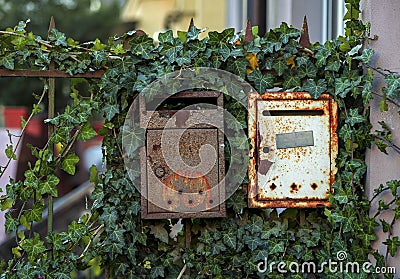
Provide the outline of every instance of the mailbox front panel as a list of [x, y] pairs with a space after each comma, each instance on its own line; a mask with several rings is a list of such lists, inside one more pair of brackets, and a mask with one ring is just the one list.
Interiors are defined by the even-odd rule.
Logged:
[[[186, 212], [218, 211], [220, 206], [214, 206], [219, 204], [219, 192], [217, 188], [210, 191], [212, 186], [218, 185], [219, 179], [219, 160], [211, 160], [211, 158], [203, 158], [209, 166], [207, 173], [202, 173], [197, 170], [172, 169], [165, 161], [161, 146], [161, 141], [162, 135], [166, 138], [174, 138], [174, 134], [178, 132], [174, 129], [166, 130], [149, 130], [147, 136], [147, 148], [148, 152], [147, 157], [148, 162], [147, 169], [148, 185], [154, 186], [161, 182], [165, 185], [161, 187], [148, 187], [147, 194], [149, 202], [148, 207], [148, 213], [164, 213], [173, 211]], [[200, 155], [200, 148], [207, 144], [218, 150], [218, 129], [186, 129], [179, 142], [179, 154], [185, 164], [193, 167], [197, 165], [201, 162]]]
[[181, 92], [167, 98], [171, 105], [192, 104], [178, 110], [170, 110], [161, 104], [146, 103], [144, 97], [139, 96], [140, 118], [140, 127], [146, 129], [146, 144], [140, 149], [142, 205], [141, 215], [143, 219], [201, 218], [226, 217], [225, 198], [225, 168], [224, 147], [223, 93], [218, 92], [206, 91], [204, 92]]
[[312, 100], [307, 93], [268, 93], [263, 95], [254, 94], [250, 96], [249, 117], [250, 136], [253, 144], [252, 156], [249, 171], [250, 181], [249, 202], [251, 207], [314, 207], [328, 205], [328, 196], [331, 190], [335, 169], [334, 163], [337, 147], [333, 146], [337, 140], [334, 130], [337, 125], [332, 123], [334, 117], [332, 114], [336, 107], [332, 99], [325, 95], [320, 100]]

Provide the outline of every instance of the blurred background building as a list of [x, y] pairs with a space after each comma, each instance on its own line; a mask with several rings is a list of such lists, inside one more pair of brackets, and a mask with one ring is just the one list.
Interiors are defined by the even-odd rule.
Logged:
[[212, 30], [221, 31], [229, 27], [235, 28], [238, 32], [242, 30], [249, 18], [253, 26], [258, 24], [260, 36], [272, 28], [278, 27], [282, 21], [301, 29], [304, 15], [307, 15], [310, 31], [311, 42], [322, 41], [334, 38], [343, 31], [344, 0], [338, 0], [127, 0], [121, 12], [121, 20], [129, 25], [142, 30], [156, 38], [158, 32], [169, 29], [178, 30], [186, 30], [189, 22], [193, 16], [196, 27]]

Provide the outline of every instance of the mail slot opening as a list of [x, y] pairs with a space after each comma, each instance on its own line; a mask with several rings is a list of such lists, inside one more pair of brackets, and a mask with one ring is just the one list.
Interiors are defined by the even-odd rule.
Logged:
[[146, 104], [146, 108], [151, 110], [162, 111], [168, 110], [172, 111], [186, 109], [184, 108], [201, 110], [208, 109], [215, 109], [217, 105], [218, 98], [207, 98], [193, 97], [179, 98], [174, 95], [165, 99], [156, 98]]
[[324, 115], [324, 110], [264, 110], [262, 114], [264, 115], [262, 116], [319, 116]]

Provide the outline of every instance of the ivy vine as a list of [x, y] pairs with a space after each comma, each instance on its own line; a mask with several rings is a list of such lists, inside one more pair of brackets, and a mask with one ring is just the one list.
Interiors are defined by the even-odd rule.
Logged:
[[[1, 210], [12, 209], [18, 202], [23, 204], [17, 215], [6, 212], [6, 231], [15, 233], [15, 246], [12, 250], [13, 258], [7, 262], [1, 261], [1, 278], [73, 278], [74, 271], [100, 266], [104, 270], [106, 278], [181, 278], [183, 272], [190, 272], [190, 278], [309, 278], [310, 274], [295, 273], [283, 274], [276, 271], [263, 273], [258, 272], [257, 264], [267, 258], [269, 262], [310, 262], [321, 263], [329, 259], [335, 259], [338, 251], [347, 251], [348, 261], [369, 262], [368, 255], [373, 255], [377, 266], [385, 266], [388, 255], [395, 256], [400, 246], [399, 237], [393, 235], [393, 226], [400, 217], [399, 180], [393, 180], [375, 189], [375, 197], [368, 201], [364, 188], [366, 171], [365, 150], [375, 143], [384, 153], [388, 147], [400, 151], [393, 143], [389, 127], [382, 122], [382, 130], [370, 133], [369, 103], [375, 94], [372, 84], [375, 74], [384, 75], [385, 84], [380, 108], [387, 111], [387, 102], [395, 103], [399, 96], [400, 80], [398, 74], [370, 67], [369, 62], [375, 51], [363, 48], [364, 40], [371, 40], [368, 25], [359, 20], [359, 0], [346, 0], [345, 35], [333, 40], [304, 47], [298, 42], [302, 32], [284, 23], [261, 38], [249, 27], [244, 34], [236, 34], [234, 29], [209, 32], [207, 37], [198, 39], [203, 31], [194, 26], [174, 37], [171, 30], [159, 34], [157, 45], [152, 38], [141, 32], [132, 31], [103, 43], [98, 40], [81, 44], [54, 28], [46, 40], [27, 31], [27, 22], [21, 22], [15, 27], [0, 32], [0, 67], [10, 70], [28, 69], [47, 70], [53, 62], [55, 68], [71, 75], [100, 70], [105, 71], [101, 79], [79, 79], [72, 83], [69, 103], [63, 112], [45, 122], [56, 128], [43, 150], [32, 146], [32, 154], [38, 159], [25, 173], [25, 181], [10, 181], [0, 200]], [[140, 195], [123, 166], [122, 141], [121, 128], [130, 105], [145, 86], [167, 73], [190, 67], [211, 67], [228, 71], [250, 82], [259, 93], [277, 87], [281, 90], [308, 91], [315, 99], [326, 91], [339, 103], [339, 154], [337, 158], [338, 171], [333, 193], [329, 198], [332, 207], [321, 209], [286, 209], [279, 215], [276, 210], [248, 209], [246, 201], [245, 182], [227, 202], [228, 217], [219, 219], [192, 219], [183, 224], [177, 220], [140, 220]], [[99, 133], [103, 138], [104, 159], [107, 169], [100, 173], [94, 166], [90, 170], [90, 181], [95, 185], [92, 195], [93, 205], [90, 211], [71, 223], [66, 231], [42, 235], [32, 232], [33, 222], [41, 222], [47, 196], [57, 197], [58, 178], [54, 173], [60, 168], [72, 175], [79, 157], [70, 149], [77, 140], [88, 140], [97, 135], [89, 121], [96, 112], [104, 115], [104, 124]], [[388, 234], [386, 241], [387, 253], [383, 256], [370, 247], [376, 238], [375, 229], [381, 225]], [[313, 276], [324, 278], [368, 278], [375, 274], [332, 274], [325, 268], [324, 272]], [[240, 106], [227, 100], [225, 105], [246, 125], [246, 111]], [[375, 216], [369, 216], [370, 205], [384, 193], [391, 193], [392, 200], [379, 200], [379, 208]], [[5, 151], [9, 160], [16, 160], [16, 142], [14, 136], [10, 135], [10, 142]], [[45, 80], [43, 92], [32, 109], [32, 116], [40, 112], [40, 104], [49, 88]], [[86, 82], [89, 86], [90, 96], [81, 94], [75, 87], [76, 82]], [[187, 248], [183, 231], [190, 224], [192, 244]], [[391, 223], [381, 219], [381, 213], [389, 210], [394, 213]], [[51, 144], [62, 145], [59, 154], [54, 154]], [[2, 176], [7, 166], [1, 166], [0, 171]], [[32, 117], [22, 122], [23, 128]]]

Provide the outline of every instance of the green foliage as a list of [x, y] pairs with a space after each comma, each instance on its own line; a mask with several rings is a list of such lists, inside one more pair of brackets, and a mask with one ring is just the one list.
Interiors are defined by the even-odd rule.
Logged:
[[[305, 49], [298, 44], [300, 31], [284, 23], [261, 38], [256, 35], [253, 41], [245, 42], [243, 34], [237, 37], [233, 29], [209, 33], [208, 37], [200, 39], [201, 30], [193, 26], [186, 32], [179, 32], [176, 39], [171, 31], [160, 33], [158, 46], [148, 35], [131, 32], [119, 38], [111, 38], [106, 45], [99, 40], [81, 44], [54, 29], [47, 43], [26, 31], [27, 22], [21, 22], [7, 33], [0, 36], [1, 66], [7, 69], [39, 69], [48, 67], [53, 60], [56, 68], [72, 75], [98, 69], [107, 70], [100, 80], [86, 80], [90, 88], [90, 97], [83, 97], [75, 85], [85, 80], [75, 80], [71, 87], [71, 102], [62, 113], [45, 122], [57, 128], [44, 149], [32, 148], [32, 154], [39, 159], [26, 173], [24, 182], [10, 181], [5, 194], [0, 197], [1, 210], [6, 210], [22, 202], [18, 217], [6, 212], [6, 232], [16, 232], [16, 246], [12, 251], [14, 258], [3, 265], [4, 278], [36, 278], [43, 275], [50, 278], [70, 278], [72, 271], [85, 269], [95, 264], [105, 269], [111, 278], [177, 278], [184, 268], [189, 269], [194, 278], [285, 278], [275, 271], [268, 275], [257, 273], [257, 264], [262, 261], [312, 261], [316, 263], [335, 258], [338, 251], [346, 251], [350, 260], [361, 262], [368, 261], [368, 255], [373, 253], [380, 263], [382, 259], [371, 247], [371, 242], [376, 239], [375, 230], [381, 224], [389, 238], [384, 242], [390, 255], [396, 255], [400, 244], [398, 237], [393, 235], [392, 226], [400, 217], [398, 193], [400, 182], [395, 179], [378, 188], [372, 200], [367, 202], [364, 190], [366, 167], [364, 160], [365, 149], [374, 141], [383, 151], [392, 146], [390, 129], [382, 123], [383, 130], [370, 134], [371, 126], [368, 119], [368, 104], [371, 98], [373, 73], [368, 64], [373, 54], [371, 49], [360, 50], [367, 29], [358, 19], [359, 14], [358, 1], [347, 1], [346, 36]], [[136, 154], [144, 142], [145, 131], [138, 127], [132, 131], [123, 130], [124, 120], [130, 105], [143, 88], [157, 78], [185, 67], [213, 67], [229, 71], [248, 81], [260, 92], [277, 87], [281, 90], [290, 89], [308, 91], [314, 99], [325, 93], [331, 94], [339, 103], [339, 153], [336, 163], [338, 171], [330, 200], [331, 207], [323, 209], [287, 209], [278, 215], [276, 210], [248, 209], [242, 185], [227, 202], [228, 217], [219, 219], [186, 219], [183, 230], [174, 220], [144, 221], [140, 219], [140, 195], [135, 187], [140, 176], [139, 161], [131, 160], [132, 170], [129, 174], [125, 169], [120, 147], [122, 140], [128, 140], [127, 154]], [[41, 221], [46, 196], [56, 197], [59, 178], [54, 174], [58, 168], [73, 175], [79, 158], [70, 150], [77, 139], [88, 140], [97, 135], [89, 123], [93, 113], [101, 113], [106, 121], [99, 133], [103, 138], [107, 171], [99, 172], [93, 165], [90, 169], [90, 180], [95, 186], [92, 194], [93, 204], [91, 212], [72, 222], [66, 231], [42, 236], [32, 232], [32, 223]], [[388, 98], [397, 98], [400, 84], [397, 74], [389, 73], [384, 76], [387, 84], [385, 92]], [[225, 104], [241, 121], [241, 125], [246, 126], [246, 111], [228, 99]], [[378, 214], [372, 218], [368, 215], [370, 206], [382, 193], [389, 194], [394, 198], [390, 202], [379, 200]], [[380, 219], [380, 213], [391, 209], [395, 215], [391, 221]], [[5, 152], [10, 160], [15, 158], [14, 148], [10, 143]], [[190, 228], [192, 241], [188, 248], [183, 232]], [[56, 157], [49, 143], [62, 145], [60, 153]], [[129, 47], [125, 49], [120, 40], [130, 36]], [[147, 92], [150, 99], [159, 92]], [[292, 274], [294, 278], [301, 278], [299, 274]]]

